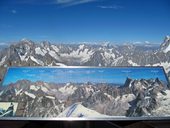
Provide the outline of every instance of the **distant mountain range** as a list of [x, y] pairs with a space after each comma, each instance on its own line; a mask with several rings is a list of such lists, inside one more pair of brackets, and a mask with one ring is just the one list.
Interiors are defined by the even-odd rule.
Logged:
[[[0, 91], [0, 101], [18, 101], [23, 103], [25, 107], [23, 112], [23, 116], [36, 117], [41, 117], [74, 116], [79, 117], [90, 116], [94, 113], [99, 116], [155, 116], [153, 115], [159, 116], [170, 115], [170, 111], [168, 107], [170, 104], [170, 92], [166, 87], [163, 82], [158, 79], [151, 79], [147, 80], [143, 79], [139, 80], [135, 80], [128, 78], [127, 79], [123, 87], [105, 85], [101, 83], [95, 84], [89, 82], [82, 85], [74, 83], [69, 83], [58, 85], [50, 83], [46, 83], [41, 81], [37, 82], [33, 82], [26, 80], [22, 80], [5, 87], [2, 87]], [[117, 66], [163, 66], [170, 79], [170, 37], [166, 36], [162, 44], [159, 46], [146, 43], [144, 44], [127, 44], [119, 45], [107, 44], [103, 45], [83, 44], [51, 44], [48, 42], [36, 43], [30, 40], [22, 40], [18, 43], [12, 44], [8, 47], [1, 48], [0, 53], [0, 79], [1, 81], [8, 66], [102, 66], [106, 67]]]
[[2, 80], [7, 67], [10, 66], [103, 66], [107, 67], [114, 66], [163, 66], [170, 78], [170, 37], [166, 36], [163, 42], [160, 46], [153, 44], [146, 43], [142, 44], [125, 44], [121, 45], [107, 44], [102, 45], [92, 44], [50, 44], [49, 42], [45, 41], [41, 43], [36, 43], [30, 40], [24, 39], [17, 43], [12, 44], [8, 47], [4, 48], [0, 50], [0, 79]]
[[[0, 89], [0, 101], [7, 101], [16, 102], [24, 104], [24, 108], [21, 116], [30, 117], [92, 117], [121, 116], [154, 116], [158, 113], [161, 117], [165, 115], [160, 113], [164, 111], [159, 110], [159, 113], [154, 110], [159, 109], [165, 105], [161, 102], [163, 101], [169, 100], [168, 95], [170, 92], [165, 84], [157, 78], [155, 79], [144, 79], [136, 80], [128, 78], [123, 86], [117, 86], [109, 85], [102, 83], [91, 83], [89, 82], [80, 84], [72, 83], [58, 84], [42, 82], [43, 81], [32, 82], [28, 80], [21, 80], [4, 87]], [[170, 102], [166, 102], [166, 104], [170, 105]], [[166, 113], [170, 112], [168, 108]], [[162, 98], [165, 100], [160, 100]]]

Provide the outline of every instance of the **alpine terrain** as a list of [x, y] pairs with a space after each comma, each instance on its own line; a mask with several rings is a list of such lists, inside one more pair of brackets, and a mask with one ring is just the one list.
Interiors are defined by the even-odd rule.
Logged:
[[163, 42], [160, 46], [153, 44], [146, 43], [140, 44], [129, 44], [118, 45], [110, 44], [100, 44], [102, 45], [92, 44], [51, 44], [46, 41], [40, 43], [36, 43], [30, 40], [24, 39], [17, 43], [11, 44], [10, 46], [0, 50], [0, 80], [2, 80], [7, 67], [10, 66], [103, 66], [107, 67], [114, 66], [163, 66], [168, 76], [170, 77], [170, 37], [166, 36]]
[[[0, 91], [0, 101], [18, 102], [19, 109], [23, 112], [15, 114], [19, 116], [32, 117], [96, 117], [119, 116], [123, 117], [156, 116], [170, 116], [170, 90], [166, 84], [158, 78], [152, 79], [134, 79], [126, 77], [127, 78], [123, 85], [112, 85], [104, 83], [92, 83], [89, 81], [86, 83], [50, 83], [39, 81], [34, 82], [26, 79], [20, 80], [14, 83], [11, 83], [7, 86], [1, 86]], [[0, 51], [0, 80], [2, 81], [6, 71], [9, 66], [101, 66], [105, 67], [120, 66], [163, 66], [170, 80], [170, 37], [166, 36], [163, 42], [160, 46], [148, 43], [138, 44], [125, 44], [121, 45], [111, 44], [103, 44], [99, 45], [95, 44], [52, 44], [46, 41], [39, 43], [24, 39], [17, 43], [12, 44], [8, 47], [2, 48]]]
[[[89, 83], [91, 82], [83, 83], [66, 83], [60, 84], [41, 82], [43, 81], [32, 82], [28, 80], [20, 80], [15, 83], [12, 83], [5, 87], [1, 88], [0, 95], [0, 101], [6, 101], [17, 102], [20, 104], [18, 105], [23, 107], [18, 107], [18, 111], [22, 109], [22, 113], [18, 116], [16, 112], [16, 116], [33, 117], [103, 117], [114, 116], [129, 117], [133, 116], [137, 117], [142, 116], [154, 116], [156, 115], [163, 116], [170, 113], [170, 110], [165, 107], [170, 105], [170, 101], [169, 97], [170, 91], [165, 83], [157, 78], [155, 79], [141, 79], [139, 80], [135, 79], [127, 78], [123, 85], [114, 85], [103, 83]], [[166, 113], [161, 113], [165, 111], [166, 109]]]

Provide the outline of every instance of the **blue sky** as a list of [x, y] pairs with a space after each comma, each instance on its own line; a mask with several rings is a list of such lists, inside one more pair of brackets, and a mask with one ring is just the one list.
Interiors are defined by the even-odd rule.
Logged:
[[32, 39], [30, 40], [37, 41], [48, 40], [48, 41], [60, 43], [65, 42], [65, 43], [82, 42], [101, 42], [106, 41], [119, 43], [130, 42], [141, 42], [148, 41], [152, 43], [161, 43], [166, 35], [170, 34], [170, 0], [0, 0], [0, 43], [8, 42], [13, 41], [17, 41], [23, 38]]
[[51, 82], [58, 83], [69, 83], [67, 82], [80, 83], [90, 82], [99, 83], [116, 83], [121, 84], [125, 83], [126, 78], [129, 77], [134, 79], [138, 79], [145, 78], [143, 79], [158, 78], [166, 82], [166, 78], [164, 74], [164, 72], [162, 68], [113, 68], [30, 68], [32, 67], [27, 68], [23, 67], [24, 68], [9, 68], [9, 69], [4, 79], [3, 85], [7, 85], [10, 83], [14, 83], [19, 80], [24, 80], [22, 79], [30, 80], [34, 82], [39, 81]]

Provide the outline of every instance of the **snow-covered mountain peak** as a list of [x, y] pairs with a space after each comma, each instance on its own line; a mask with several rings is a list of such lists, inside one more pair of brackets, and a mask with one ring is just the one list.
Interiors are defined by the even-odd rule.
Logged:
[[30, 40], [26, 38], [22, 38], [21, 41], [24, 42], [30, 42]]
[[164, 53], [168, 53], [170, 50], [170, 36], [166, 36], [163, 43], [161, 45], [161, 49]]
[[61, 92], [69, 95], [74, 93], [77, 88], [77, 87], [72, 84], [72, 83], [68, 83], [63, 87], [59, 88], [60, 93]]
[[170, 36], [168, 34], [165, 38], [165, 42], [169, 41], [170, 40]]
[[52, 44], [48, 41], [43, 41], [39, 44], [43, 47], [47, 48]]
[[25, 38], [23, 38], [23, 40], [22, 38], [20, 42], [24, 44], [25, 43], [31, 45], [33, 44], [33, 41]]
[[82, 44], [80, 46], [79, 44], [79, 49], [82, 50], [83, 50], [85, 46], [86, 45]]
[[157, 88], [159, 92], [160, 91], [164, 88], [167, 88], [164, 85], [159, 78], [153, 79], [143, 79], [135, 80], [128, 78], [127, 78], [125, 82], [124, 87], [127, 87], [133, 90], [137, 90], [135, 91], [139, 90], [137, 91], [142, 91], [146, 89], [147, 90], [153, 88], [151, 89]]
[[105, 42], [102, 42], [101, 46], [102, 44], [102, 47], [107, 47], [111, 44], [110, 43], [109, 41]]

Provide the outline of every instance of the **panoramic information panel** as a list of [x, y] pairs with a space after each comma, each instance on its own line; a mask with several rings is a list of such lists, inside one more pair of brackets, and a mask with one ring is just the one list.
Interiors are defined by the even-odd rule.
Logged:
[[48, 119], [52, 118], [57, 120], [58, 119], [73, 117], [80, 119], [80, 118], [93, 119], [112, 119], [114, 120], [118, 118], [127, 119], [139, 117], [146, 117], [146, 119], [152, 119], [149, 117], [170, 117], [170, 93], [168, 80], [162, 67], [114, 67], [110, 68], [80, 67], [50, 67], [52, 68], [44, 67], [10, 67], [7, 72], [0, 88], [0, 119], [12, 117], [12, 118], [35, 119]]

